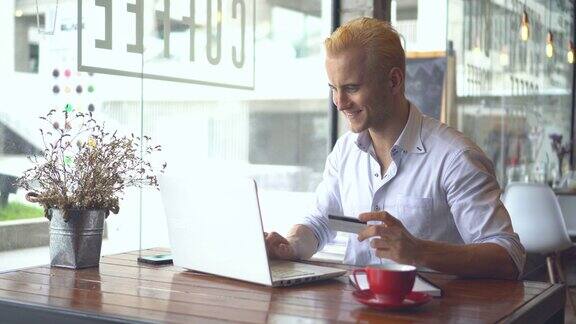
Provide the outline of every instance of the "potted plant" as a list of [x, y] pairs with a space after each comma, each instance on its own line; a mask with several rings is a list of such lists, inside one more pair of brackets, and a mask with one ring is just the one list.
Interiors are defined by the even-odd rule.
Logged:
[[118, 213], [121, 196], [127, 187], [149, 185], [159, 189], [155, 171], [164, 172], [165, 163], [159, 168], [154, 168], [149, 160], [151, 153], [162, 150], [159, 145], [152, 146], [150, 137], [120, 136], [117, 131], [109, 132], [93, 118], [92, 113], [75, 112], [68, 104], [63, 111], [50, 110], [46, 116], [40, 117], [45, 123], [46, 127], [39, 128], [45, 148], [42, 155], [28, 157], [34, 166], [25, 171], [23, 175], [15, 181], [17, 185], [27, 190], [26, 199], [42, 205], [45, 210], [45, 215], [50, 221], [50, 251], [51, 265], [76, 269], [99, 265], [104, 220], [111, 212]]
[[565, 156], [569, 154], [571, 149], [571, 142], [569, 141], [566, 143], [562, 143], [563, 139], [563, 135], [554, 133], [549, 135], [549, 137], [551, 140], [551, 146], [557, 157], [558, 163], [558, 179], [562, 179], [563, 175], [563, 164]]

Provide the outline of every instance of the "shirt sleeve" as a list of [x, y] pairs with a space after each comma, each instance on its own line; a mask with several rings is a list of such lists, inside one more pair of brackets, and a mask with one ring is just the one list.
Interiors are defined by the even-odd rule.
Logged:
[[509, 215], [500, 198], [502, 192], [496, 179], [492, 163], [480, 149], [471, 148], [456, 153], [453, 159], [449, 162], [444, 182], [448, 203], [456, 225], [461, 236], [465, 243], [494, 243], [505, 248], [518, 269], [519, 279], [522, 274], [526, 257], [524, 248], [520, 242], [519, 237], [514, 231]]
[[341, 201], [340, 198], [338, 176], [338, 144], [328, 156], [326, 162], [322, 180], [316, 190], [316, 199], [314, 204], [309, 213], [303, 219], [301, 223], [309, 227], [313, 232], [318, 242], [317, 251], [321, 250], [327, 243], [334, 239], [336, 232], [329, 229], [328, 222], [328, 215], [342, 215]]

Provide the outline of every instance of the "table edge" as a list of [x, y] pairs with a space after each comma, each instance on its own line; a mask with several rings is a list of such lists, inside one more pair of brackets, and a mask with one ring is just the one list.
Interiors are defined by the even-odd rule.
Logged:
[[156, 323], [137, 318], [131, 317], [117, 316], [106, 314], [92, 312], [88, 310], [71, 310], [53, 306], [15, 300], [0, 298], [0, 318], [3, 320], [8, 320], [14, 323], [25, 323], [35, 322], [41, 319], [49, 323], [61, 323], [65, 324], [80, 323], [136, 323]]
[[[546, 290], [522, 305], [512, 313], [500, 319], [497, 323], [526, 323], [530, 322], [535, 323], [539, 322], [544, 322], [551, 318], [559, 312], [565, 312], [566, 294], [566, 285], [562, 284], [552, 284]], [[549, 308], [550, 304], [558, 304], [553, 308]]]

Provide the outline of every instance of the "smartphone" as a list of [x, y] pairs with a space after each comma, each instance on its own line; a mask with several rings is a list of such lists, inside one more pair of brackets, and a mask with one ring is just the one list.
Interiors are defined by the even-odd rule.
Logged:
[[172, 255], [170, 254], [159, 254], [157, 255], [141, 256], [138, 258], [138, 262], [147, 263], [157, 265], [168, 264], [172, 264], [173, 262]]
[[346, 216], [328, 215], [329, 222], [328, 223], [330, 229], [336, 231], [346, 232], [350, 233], [357, 234], [366, 228], [367, 224], [366, 222], [363, 222], [356, 218]]

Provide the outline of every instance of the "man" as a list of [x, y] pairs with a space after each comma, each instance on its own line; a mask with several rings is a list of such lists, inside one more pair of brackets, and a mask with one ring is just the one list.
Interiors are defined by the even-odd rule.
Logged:
[[336, 235], [327, 227], [327, 214], [346, 215], [374, 223], [357, 235], [350, 235], [344, 263], [359, 265], [380, 263], [382, 258], [448, 273], [471, 277], [515, 278], [520, 277], [526, 255], [517, 235], [513, 231], [509, 216], [500, 199], [501, 191], [494, 175], [493, 165], [480, 148], [459, 132], [424, 115], [406, 99], [404, 92], [405, 72], [405, 56], [398, 35], [388, 23], [369, 18], [358, 18], [340, 27], [325, 41], [327, 73], [334, 103], [347, 119], [351, 130], [340, 138], [327, 159], [323, 179], [316, 192], [317, 198], [314, 210], [302, 223], [294, 226], [286, 238], [274, 232], [266, 235], [266, 245], [271, 257], [283, 259], [308, 259]]

